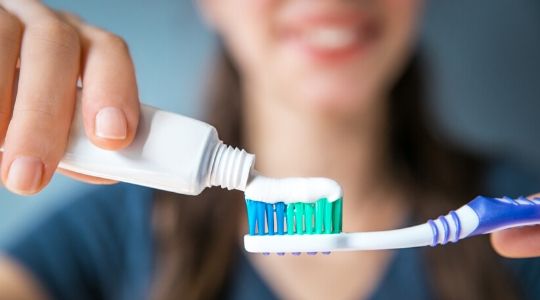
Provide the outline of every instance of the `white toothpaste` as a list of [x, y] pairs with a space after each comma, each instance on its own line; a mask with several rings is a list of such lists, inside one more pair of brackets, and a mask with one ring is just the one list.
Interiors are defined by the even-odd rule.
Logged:
[[245, 191], [245, 198], [247, 199], [271, 203], [282, 202], [286, 203], [303, 202], [315, 202], [321, 198], [325, 198], [331, 202], [341, 199], [343, 195], [341, 186], [335, 181], [328, 178], [319, 177], [307, 178], [300, 177], [280, 178], [272, 178], [263, 176], [255, 173], [247, 185]]

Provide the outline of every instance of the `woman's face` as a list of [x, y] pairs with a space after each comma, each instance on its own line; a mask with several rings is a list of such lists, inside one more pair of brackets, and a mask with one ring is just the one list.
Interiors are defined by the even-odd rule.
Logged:
[[362, 111], [370, 101], [382, 99], [407, 60], [414, 41], [416, 23], [420, 9], [421, 0], [262, 0], [203, 0], [206, 14], [224, 40], [238, 66], [247, 89], [255, 89], [272, 97], [273, 101], [286, 101], [301, 108], [344, 113]]

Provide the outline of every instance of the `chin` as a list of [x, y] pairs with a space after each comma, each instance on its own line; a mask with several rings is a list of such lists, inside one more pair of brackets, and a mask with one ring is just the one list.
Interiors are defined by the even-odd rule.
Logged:
[[300, 105], [302, 110], [321, 115], [340, 117], [352, 117], [361, 115], [366, 110], [368, 105], [375, 97], [371, 96], [375, 93], [369, 92], [367, 88], [356, 82], [350, 82], [350, 80], [342, 80], [339, 82], [334, 82], [330, 81], [313, 84], [305, 84], [297, 92], [296, 102]]

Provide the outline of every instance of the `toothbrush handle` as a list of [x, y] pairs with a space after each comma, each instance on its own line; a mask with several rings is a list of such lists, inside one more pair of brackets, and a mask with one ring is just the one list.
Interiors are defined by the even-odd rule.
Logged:
[[430, 232], [431, 246], [435, 246], [439, 244], [443, 245], [449, 242], [455, 242], [468, 237], [485, 234], [504, 229], [509, 228], [529, 225], [540, 224], [540, 198], [533, 199], [529, 199], [522, 197], [514, 199], [508, 197], [496, 198], [491, 198], [479, 196], [457, 210], [433, 220], [429, 220], [424, 226], [430, 227]]
[[530, 199], [522, 197], [514, 199], [508, 197], [498, 198], [491, 198], [479, 196], [466, 205], [472, 208], [477, 215], [479, 220], [479, 224], [473, 232], [469, 236], [484, 234], [508, 228], [530, 225], [540, 224], [540, 198]]
[[514, 199], [508, 197], [498, 198], [491, 198], [479, 196], [457, 210], [433, 220], [429, 220], [426, 224], [431, 230], [431, 246], [439, 244], [443, 245], [449, 242], [455, 242], [468, 237], [485, 234], [504, 229], [528, 225], [540, 224], [540, 198], [533, 199], [529, 199], [522, 197]]

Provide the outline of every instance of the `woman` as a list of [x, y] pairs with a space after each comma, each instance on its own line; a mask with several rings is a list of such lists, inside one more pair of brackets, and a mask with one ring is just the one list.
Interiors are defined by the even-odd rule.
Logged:
[[[270, 176], [326, 176], [341, 182], [345, 191], [344, 227], [348, 232], [385, 229], [431, 218], [448, 211], [479, 192], [480, 163], [433, 138], [423, 116], [419, 67], [420, 61], [414, 40], [416, 25], [422, 2], [415, 0], [345, 1], [201, 0], [203, 14], [225, 43], [209, 117], [227, 143], [241, 145], [257, 155], [257, 169]], [[120, 184], [83, 197], [55, 214], [7, 249], [0, 267], [0, 296], [9, 299], [119, 299], [150, 298], [161, 299], [255, 298], [324, 299], [454, 298], [465, 299], [515, 299], [540, 292], [525, 279], [537, 279], [534, 262], [513, 261], [502, 263], [482, 237], [436, 249], [343, 253], [311, 257], [248, 256], [239, 250], [241, 236], [246, 230], [241, 195], [212, 189], [196, 199]], [[0, 64], [0, 103], [3, 113], [0, 131], [5, 138], [5, 150], [2, 160], [2, 178], [8, 189], [21, 194], [37, 193], [50, 180], [65, 147], [78, 75], [83, 76], [83, 111], [87, 136], [99, 147], [115, 150], [128, 146], [137, 128], [138, 100], [133, 66], [127, 48], [120, 38], [31, 0], [0, 0], [0, 38], [4, 40]], [[536, 227], [499, 234], [493, 238], [496, 249], [509, 256], [532, 256], [540, 254], [539, 232]], [[17, 58], [21, 57], [17, 96], [12, 98]], [[76, 178], [99, 184], [105, 180], [69, 173]]]

